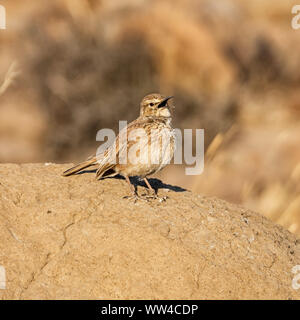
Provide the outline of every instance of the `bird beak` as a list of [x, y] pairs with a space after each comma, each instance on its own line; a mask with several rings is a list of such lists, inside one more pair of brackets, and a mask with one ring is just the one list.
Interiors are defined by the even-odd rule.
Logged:
[[173, 98], [173, 96], [168, 96], [170, 97], [167, 97], [161, 101], [157, 107], [160, 108], [165, 107], [169, 99]]

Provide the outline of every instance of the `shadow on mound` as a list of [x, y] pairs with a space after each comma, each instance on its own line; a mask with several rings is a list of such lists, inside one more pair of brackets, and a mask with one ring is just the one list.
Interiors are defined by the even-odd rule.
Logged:
[[[168, 184], [163, 183], [162, 181], [156, 178], [150, 178], [148, 180], [152, 187], [155, 191], [157, 193], [159, 189], [167, 189], [176, 192], [183, 192], [187, 191], [187, 190], [178, 186], [175, 186]], [[131, 184], [132, 183], [136, 188], [139, 186], [147, 188], [147, 187], [144, 181], [137, 177], [130, 177]], [[114, 177], [105, 177], [99, 180], [110, 179], [118, 179], [125, 180], [124, 176], [118, 175]], [[88, 173], [96, 173], [96, 169], [92, 169], [94, 170], [84, 170], [80, 172], [77, 173], [78, 175]]]

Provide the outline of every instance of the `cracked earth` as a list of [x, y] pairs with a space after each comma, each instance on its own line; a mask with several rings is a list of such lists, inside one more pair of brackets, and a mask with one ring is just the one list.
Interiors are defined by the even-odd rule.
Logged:
[[[300, 263], [300, 241], [286, 230], [268, 220], [259, 214], [215, 198], [209, 198], [163, 184], [158, 191], [159, 196], [168, 196], [166, 203], [155, 200], [134, 203], [122, 197], [128, 194], [127, 183], [121, 179], [108, 179], [96, 182], [94, 173], [87, 173], [65, 178], [60, 174], [71, 165], [41, 164], [2, 164], [0, 168], [0, 265], [6, 269], [6, 290], [0, 290], [0, 299], [299, 299], [300, 293], [292, 288], [292, 267]], [[140, 185], [137, 192], [142, 193], [147, 190]]]

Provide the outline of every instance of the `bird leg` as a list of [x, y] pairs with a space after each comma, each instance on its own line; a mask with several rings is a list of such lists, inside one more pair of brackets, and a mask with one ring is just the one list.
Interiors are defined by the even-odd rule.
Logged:
[[143, 179], [147, 186], [150, 191], [151, 195], [149, 195], [145, 198], [150, 198], [159, 199], [160, 202], [165, 201], [166, 201], [167, 197], [161, 197], [163, 198], [158, 197], [158, 196], [155, 191], [152, 187], [147, 178], [146, 177]]
[[132, 194], [133, 195], [137, 195], [137, 193], [134, 186], [133, 187], [133, 183], [132, 185], [128, 176], [125, 176], [125, 178], [129, 186], [130, 190], [130, 191]]
[[127, 176], [125, 176], [125, 178], [129, 186], [131, 194], [130, 196], [124, 196], [123, 198], [129, 199], [133, 199], [135, 204], [138, 200], [142, 200], [149, 201], [149, 199], [158, 199], [160, 202], [165, 201], [166, 201], [167, 197], [161, 197], [163, 198], [158, 197], [155, 191], [151, 186], [147, 178], [144, 178], [144, 180], [147, 186], [152, 194], [145, 197], [140, 197], [137, 193], [135, 186], [131, 183], [129, 177]]
[[128, 184], [130, 189], [131, 195], [127, 196], [125, 196], [122, 198], [128, 199], [132, 199], [134, 200], [134, 204], [137, 200], [143, 199], [142, 198], [138, 196], [135, 186], [131, 183], [129, 177], [127, 176], [125, 176], [125, 178]]
[[146, 177], [143, 179], [148, 188], [154, 197], [156, 194], [155, 190], [154, 190]]

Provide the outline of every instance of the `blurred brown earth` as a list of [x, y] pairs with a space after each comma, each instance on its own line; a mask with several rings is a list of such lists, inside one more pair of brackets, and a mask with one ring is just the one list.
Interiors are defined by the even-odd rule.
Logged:
[[83, 160], [95, 151], [98, 145], [95, 139], [97, 131], [102, 128], [118, 129], [118, 120], [133, 120], [138, 114], [138, 103], [144, 95], [156, 91], [175, 96], [174, 126], [180, 128], [204, 128], [207, 153], [204, 172], [201, 176], [185, 176], [183, 166], [170, 166], [157, 176], [167, 183], [175, 184], [206, 195], [215, 196], [240, 204], [264, 214], [296, 234], [300, 234], [300, 151], [299, 146], [300, 124], [300, 96], [299, 92], [300, 70], [300, 32], [291, 28], [291, 8], [297, 2], [282, 0], [273, 1], [259, 0], [248, 2], [240, 0], [137, 1], [57, 0], [51, 1], [41, 0], [29, 1], [2, 1], [7, 11], [7, 30], [0, 30], [0, 76], [6, 79], [7, 88], [0, 95], [0, 162], [59, 162]]
[[[118, 179], [95, 180], [94, 174], [88, 173], [63, 178], [60, 174], [71, 165], [45, 164], [12, 164], [0, 165], [0, 238], [0, 261], [6, 272], [6, 290], [0, 290], [0, 299], [299, 299], [299, 292], [292, 287], [294, 276], [292, 268], [300, 262], [300, 243], [293, 234], [257, 213], [215, 198], [208, 198], [156, 180], [151, 181], [158, 190], [159, 196], [168, 196], [167, 201], [162, 203], [156, 200], [135, 202], [121, 198], [129, 192], [126, 180]], [[146, 192], [145, 187], [141, 185], [137, 188], [139, 193]]]

